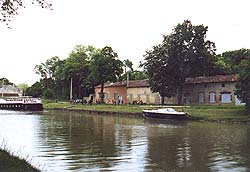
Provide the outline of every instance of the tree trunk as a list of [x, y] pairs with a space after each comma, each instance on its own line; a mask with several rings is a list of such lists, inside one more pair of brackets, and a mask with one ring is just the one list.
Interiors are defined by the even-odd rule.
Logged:
[[104, 101], [104, 91], [103, 93], [104, 87], [104, 83], [105, 82], [101, 83], [101, 87], [100, 98], [100, 102], [103, 103]]
[[166, 97], [162, 96], [161, 97], [161, 104], [163, 107], [164, 103], [164, 98]]
[[177, 99], [178, 103], [177, 101], [178, 105], [180, 105], [182, 104], [182, 100], [183, 92], [181, 89], [178, 89], [177, 95]]

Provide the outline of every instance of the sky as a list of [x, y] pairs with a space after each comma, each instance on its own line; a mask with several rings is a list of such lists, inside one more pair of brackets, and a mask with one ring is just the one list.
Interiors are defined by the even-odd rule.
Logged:
[[61, 59], [65, 59], [77, 44], [88, 45], [92, 45], [99, 49], [109, 45], [119, 55], [120, 60], [129, 59], [134, 63], [134, 69], [138, 67], [140, 61], [143, 61], [143, 54], [153, 46], [161, 43], [163, 34], [166, 35], [170, 34], [175, 26], [187, 19], [191, 21], [193, 25], [201, 25], [208, 26], [207, 39], [214, 42], [217, 48], [217, 54], [227, 51], [236, 50], [242, 48], [250, 48], [250, 24], [249, 20], [250, 14], [249, 12], [250, 0], [184, 0], [45, 0], [53, 5], [53, 10], [47, 10], [31, 4], [32, 0], [24, 0], [26, 8], [21, 10], [11, 23], [11, 29], [7, 28], [4, 23], [0, 23], [0, 78], [4, 77], [16, 84], [26, 83], [31, 86], [34, 83], [39, 80], [39, 76], [35, 74], [34, 69], [35, 65], [41, 64], [53, 56], [57, 56]]

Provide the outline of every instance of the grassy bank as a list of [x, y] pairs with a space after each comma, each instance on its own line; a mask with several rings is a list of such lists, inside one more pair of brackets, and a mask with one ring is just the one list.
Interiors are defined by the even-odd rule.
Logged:
[[[216, 121], [221, 121], [242, 122], [250, 122], [250, 114], [246, 112], [244, 106], [225, 106], [219, 105], [221, 106], [201, 106], [179, 107], [173, 107], [177, 110], [186, 112], [192, 117], [197, 118], [201, 120]], [[142, 110], [144, 109], [148, 109], [157, 108], [156, 106], [141, 105], [128, 105], [116, 106], [108, 104], [93, 105], [71, 104], [68, 102], [60, 102], [48, 101], [44, 101], [44, 108], [47, 109], [53, 109], [58, 108], [70, 110], [70, 109], [79, 110], [92, 110], [96, 111], [115, 112], [120, 113], [118, 112], [135, 113], [142, 114]]]
[[13, 155], [6, 151], [2, 149], [0, 149], [0, 171], [3, 172], [39, 172], [41, 171], [37, 169], [31, 165], [24, 159]]

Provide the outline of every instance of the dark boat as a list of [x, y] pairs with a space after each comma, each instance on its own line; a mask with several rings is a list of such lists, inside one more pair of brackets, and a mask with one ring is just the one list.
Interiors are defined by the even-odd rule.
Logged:
[[186, 113], [184, 112], [179, 112], [175, 110], [172, 108], [160, 108], [162, 109], [152, 110], [143, 110], [143, 116], [147, 118], [151, 118], [166, 119], [176, 119], [180, 120], [189, 119]]
[[0, 98], [0, 109], [11, 110], [31, 111], [42, 111], [43, 109], [42, 100], [40, 98], [22, 97], [17, 97], [15, 98]]

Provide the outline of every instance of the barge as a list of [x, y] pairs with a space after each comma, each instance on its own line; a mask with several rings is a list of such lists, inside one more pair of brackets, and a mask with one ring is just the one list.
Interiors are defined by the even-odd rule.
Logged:
[[12, 110], [29, 111], [42, 111], [43, 109], [42, 100], [40, 98], [22, 97], [18, 97], [16, 98], [0, 98], [0, 109], [8, 110]]

